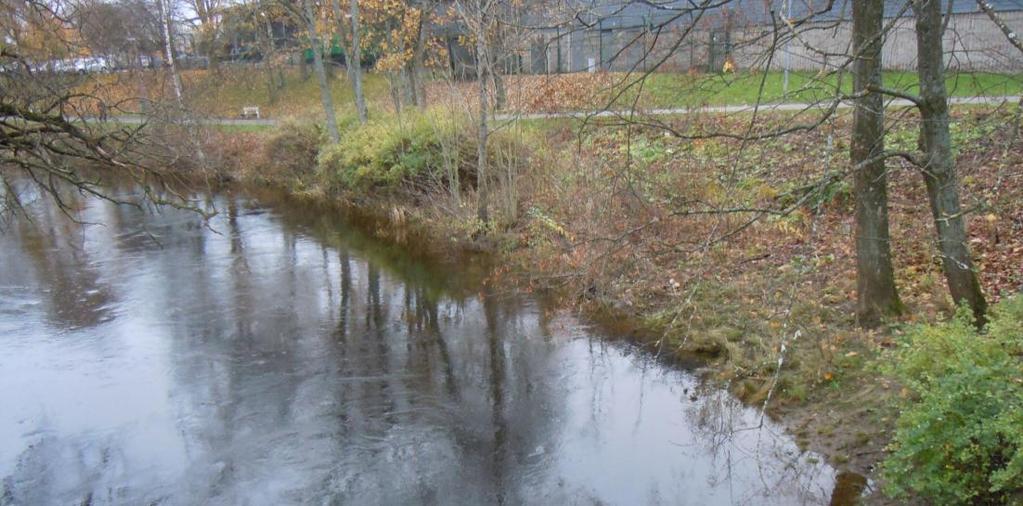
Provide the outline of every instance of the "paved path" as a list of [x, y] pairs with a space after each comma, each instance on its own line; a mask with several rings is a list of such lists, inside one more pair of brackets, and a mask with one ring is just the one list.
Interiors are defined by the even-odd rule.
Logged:
[[[546, 113], [503, 113], [493, 116], [496, 121], [511, 121], [545, 119], [571, 118], [580, 119], [585, 118], [628, 117], [631, 112], [627, 110], [605, 110], [599, 111], [550, 112]], [[726, 114], [750, 112], [754, 110], [754, 105], [728, 105], [726, 106], [709, 106], [685, 108], [662, 108], [636, 111], [637, 116], [664, 116], [698, 114]], [[277, 126], [280, 122], [275, 119], [207, 118], [186, 121], [189, 123], [228, 126]], [[950, 97], [950, 105], [999, 105], [1007, 102], [1016, 103], [1021, 101], [1021, 96], [994, 96], [990, 97]], [[758, 111], [797, 111], [809, 109], [823, 110], [829, 108], [831, 103], [787, 103], [773, 104], [765, 103], [758, 106]], [[118, 116], [107, 119], [111, 122], [130, 124], [141, 124], [147, 120], [142, 116]], [[912, 102], [902, 99], [888, 100], [888, 107], [904, 107], [913, 106]], [[841, 102], [837, 108], [844, 109], [853, 107], [852, 102]], [[89, 122], [99, 121], [98, 118], [86, 118]]]
[[[539, 119], [603, 117], [628, 117], [631, 111], [625, 110], [604, 110], [598, 111], [504, 114], [499, 114], [494, 117], [498, 120], [522, 120]], [[644, 116], [702, 114], [724, 114], [750, 112], [754, 110], [754, 105], [728, 105], [726, 106], [709, 106], [686, 108], [667, 108], [644, 110], [637, 110], [635, 115]], [[1016, 103], [1020, 102], [1021, 96], [996, 96], [992, 97], [950, 97], [950, 105], [999, 105], [1007, 102]], [[823, 102], [815, 104], [801, 103], [782, 103], [778, 104], [762, 103], [756, 108], [760, 111], [797, 111], [812, 109], [824, 110], [830, 108], [831, 102]], [[908, 107], [914, 104], [904, 98], [887, 101], [887, 107]], [[843, 102], [837, 106], [841, 109], [850, 108], [854, 105], [850, 102]]]
[[[272, 119], [254, 119], [232, 118], [200, 118], [196, 119], [185, 120], [184, 123], [189, 124], [213, 125], [228, 126], [275, 126], [279, 124], [278, 120]], [[139, 115], [120, 115], [109, 117], [106, 121], [113, 123], [130, 124], [139, 125], [151, 120], [147, 117]], [[83, 119], [88, 122], [100, 122], [101, 120], [96, 117], [88, 117]]]

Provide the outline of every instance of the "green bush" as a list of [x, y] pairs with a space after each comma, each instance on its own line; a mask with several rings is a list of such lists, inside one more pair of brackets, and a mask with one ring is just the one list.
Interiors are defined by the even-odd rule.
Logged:
[[900, 415], [890, 454], [881, 467], [887, 493], [898, 499], [915, 494], [935, 504], [1007, 504], [1023, 502], [1023, 295], [1003, 301], [992, 310], [991, 321], [983, 332], [976, 331], [967, 312], [962, 312], [952, 321], [938, 325], [913, 327], [887, 367], [912, 394], [911, 404]]
[[[475, 125], [465, 116], [453, 116], [443, 110], [409, 110], [400, 115], [383, 115], [375, 117], [365, 125], [358, 125], [351, 121], [342, 121], [345, 127], [339, 143], [322, 147], [317, 162], [321, 177], [332, 189], [369, 191], [411, 187], [430, 190], [450, 183], [452, 177], [457, 177], [461, 188], [475, 188], [478, 140]], [[507, 168], [520, 166], [529, 157], [520, 132], [508, 128], [492, 131], [488, 142], [490, 175], [495, 178]]]
[[353, 126], [343, 131], [341, 143], [324, 147], [318, 158], [318, 165], [322, 175], [333, 185], [348, 189], [390, 188], [402, 183], [445, 180], [451, 170], [464, 172], [468, 160], [474, 160], [476, 145], [473, 141], [470, 127], [436, 113], [409, 112], [401, 116], [382, 116], [362, 126]]

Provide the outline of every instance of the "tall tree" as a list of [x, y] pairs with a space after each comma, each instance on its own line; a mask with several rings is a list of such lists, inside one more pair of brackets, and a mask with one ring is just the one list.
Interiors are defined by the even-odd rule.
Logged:
[[851, 144], [851, 162], [856, 169], [854, 175], [857, 266], [857, 318], [863, 326], [876, 326], [884, 317], [901, 313], [902, 307], [895, 284], [890, 245], [888, 211], [887, 178], [884, 155], [884, 106], [882, 94], [878, 90], [882, 87], [883, 0], [863, 0], [853, 2], [853, 17], [854, 91], [857, 96]]
[[429, 4], [423, 4], [419, 7], [420, 13], [416, 25], [413, 50], [408, 66], [409, 78], [413, 104], [421, 109], [426, 107], [426, 98], [423, 71], [425, 57], [429, 35], [428, 24], [429, 12]]
[[944, 274], [953, 299], [959, 305], [966, 305], [970, 307], [978, 324], [984, 323], [987, 306], [973, 263], [969, 249], [966, 222], [960, 201], [958, 181], [949, 126], [950, 120], [945, 75], [943, 44], [942, 0], [913, 0], [912, 7], [914, 11], [918, 52], [918, 71], [920, 94], [917, 104], [921, 115], [920, 147], [924, 154], [921, 166], [935, 226]]
[[191, 0], [191, 6], [196, 15], [197, 26], [194, 27], [200, 52], [209, 58], [210, 67], [215, 70], [219, 68], [220, 52], [218, 46], [221, 36], [221, 23], [224, 0]]
[[351, 53], [351, 57], [348, 63], [353, 88], [355, 105], [360, 123], [365, 124], [367, 120], [367, 111], [365, 98], [363, 88], [361, 62], [361, 30], [359, 14], [359, 5], [358, 0], [350, 0], [350, 9], [352, 40]]
[[488, 62], [485, 38], [486, 11], [482, 8], [483, 0], [477, 0], [479, 8], [478, 21], [482, 28], [476, 35], [476, 71], [478, 90], [479, 109], [478, 122], [477, 171], [477, 188], [478, 192], [477, 217], [481, 224], [485, 225], [489, 222], [488, 199], [488, 169], [487, 165], [489, 133], [488, 126], [488, 95], [486, 69]]
[[336, 144], [340, 141], [340, 135], [337, 124], [332, 95], [325, 69], [322, 54], [322, 46], [316, 24], [316, 19], [311, 0], [303, 0], [304, 20], [307, 26], [308, 35], [313, 54], [314, 68], [317, 78], [321, 96], [321, 102], [326, 118], [326, 127], [331, 141]]
[[490, 49], [490, 38], [493, 32], [494, 19], [492, 15], [494, 0], [471, 0], [464, 2], [460, 0], [455, 2], [456, 9], [463, 23], [470, 30], [470, 35], [475, 42], [475, 66], [478, 96], [477, 153], [477, 217], [484, 231], [489, 222], [489, 173], [488, 162], [489, 158], [488, 145], [490, 134], [489, 126], [490, 96], [488, 80], [493, 70]]
[[254, 31], [258, 34], [264, 34], [256, 38], [262, 38], [265, 51], [262, 59], [266, 72], [268, 97], [271, 103], [276, 102], [278, 90], [285, 86], [283, 71], [275, 63], [277, 50], [273, 28], [273, 19], [277, 17], [274, 14], [278, 11], [273, 4], [267, 5], [257, 5], [257, 11], [253, 17]]
[[335, 31], [334, 35], [338, 43], [342, 50], [344, 56], [347, 69], [346, 73], [350, 82], [353, 82], [352, 75], [351, 54], [352, 54], [350, 46], [346, 43], [344, 14], [341, 7], [340, 0], [331, 0], [331, 11], [334, 23]]
[[164, 51], [165, 64], [171, 73], [171, 77], [176, 100], [180, 107], [182, 104], [182, 88], [180, 76], [175, 61], [171, 33], [171, 19], [169, 11], [166, 4], [166, 0], [157, 0], [158, 8], [162, 30]]
[[162, 51], [163, 45], [162, 24], [153, 10], [141, 0], [121, 0], [117, 2], [83, 2], [76, 10], [75, 23], [78, 27], [83, 41], [91, 53], [116, 57], [123, 61], [131, 61], [134, 54], [139, 51], [146, 52]]

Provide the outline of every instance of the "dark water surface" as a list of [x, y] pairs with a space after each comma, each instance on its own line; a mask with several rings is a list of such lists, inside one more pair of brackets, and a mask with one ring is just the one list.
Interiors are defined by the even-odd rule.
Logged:
[[143, 211], [88, 199], [79, 200], [80, 219], [96, 225], [74, 224], [43, 201], [31, 206], [32, 220], [7, 224], [0, 243], [0, 504], [557, 504], [828, 504], [836, 479], [835, 471], [798, 449], [774, 423], [760, 423], [759, 413], [720, 391], [701, 388], [692, 374], [664, 365], [632, 347], [601, 339], [601, 331], [527, 298], [492, 295], [469, 275], [433, 265], [351, 227], [332, 213], [295, 205], [270, 205], [239, 197], [217, 196], [212, 231], [184, 210]]

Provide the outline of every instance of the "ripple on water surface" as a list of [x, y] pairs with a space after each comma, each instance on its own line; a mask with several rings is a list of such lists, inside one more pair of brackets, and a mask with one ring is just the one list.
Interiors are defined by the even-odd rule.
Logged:
[[836, 472], [800, 451], [780, 429], [722, 391], [701, 386], [689, 373], [663, 365], [630, 347], [597, 338], [601, 332], [527, 298], [487, 296], [484, 286], [461, 283], [459, 274], [377, 241], [323, 210], [264, 205], [217, 196], [218, 215], [209, 229], [198, 225], [197, 217], [181, 211], [141, 212], [86, 199], [79, 204], [97, 226], [73, 224], [37, 202], [35, 225], [14, 226], [0, 241], [5, 260], [0, 268], [0, 385], [0, 504], [288, 504], [491, 504], [825, 504], [830, 499]]

